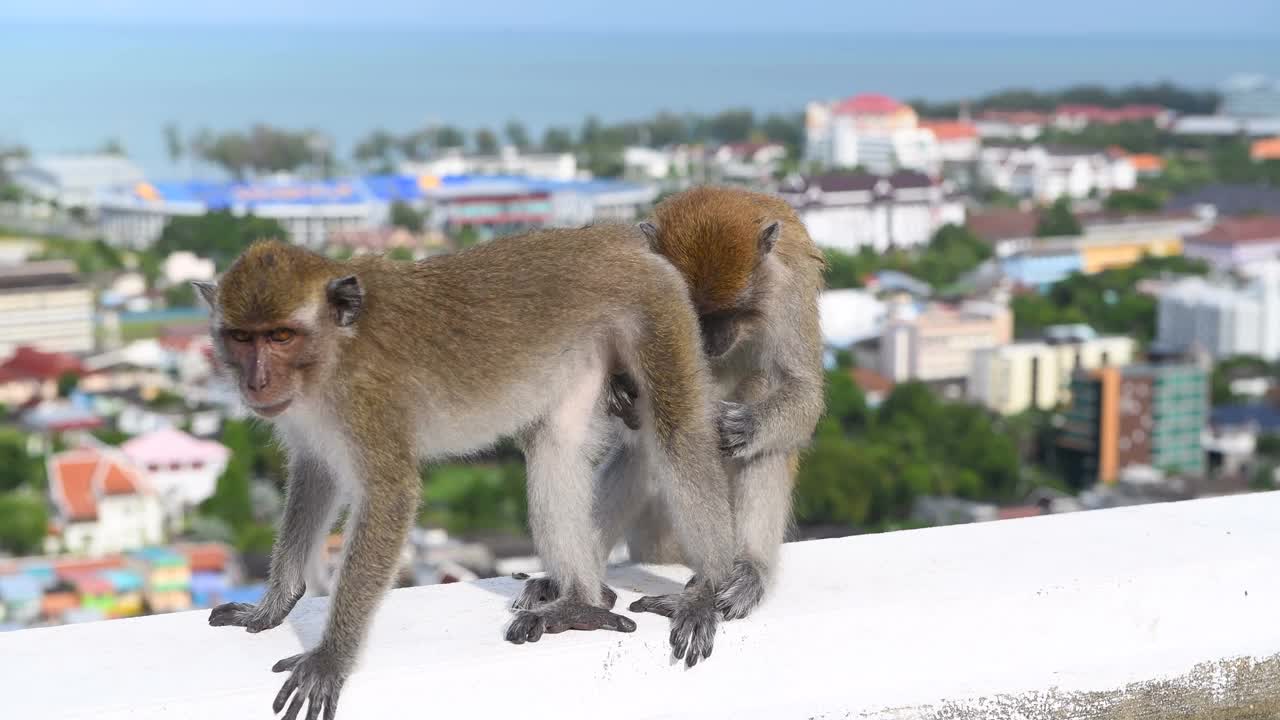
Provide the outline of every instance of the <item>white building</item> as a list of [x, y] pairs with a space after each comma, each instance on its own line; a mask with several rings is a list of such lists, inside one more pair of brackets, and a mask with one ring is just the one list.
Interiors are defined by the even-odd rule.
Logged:
[[981, 113], [974, 124], [981, 138], [985, 139], [1029, 142], [1035, 140], [1050, 122], [1050, 117], [1046, 114], [1029, 111], [998, 111], [992, 110]]
[[888, 176], [864, 174], [832, 174], [813, 177], [793, 177], [783, 181], [778, 194], [795, 208], [816, 243], [821, 247], [855, 253], [865, 247], [881, 252], [894, 248], [908, 248], [927, 244], [938, 229], [947, 223], [963, 225], [965, 217], [964, 204], [957, 199], [948, 197], [946, 185], [919, 172], [901, 171]]
[[124, 443], [120, 449], [135, 466], [145, 469], [151, 485], [163, 506], [170, 528], [180, 527], [186, 513], [214, 494], [217, 481], [226, 468], [230, 454], [229, 449], [217, 442], [201, 440], [174, 428], [164, 428], [135, 437]]
[[162, 264], [162, 272], [168, 285], [176, 285], [180, 283], [194, 281], [208, 281], [214, 278], [216, 271], [214, 260], [201, 258], [193, 253], [186, 251], [177, 251], [166, 257]]
[[624, 176], [631, 178], [660, 181], [670, 179], [689, 178], [703, 162], [703, 151], [701, 147], [678, 145], [658, 149], [639, 146], [626, 147], [623, 152]]
[[1131, 190], [1136, 186], [1137, 174], [1132, 162], [1127, 156], [1110, 157], [1106, 152], [1034, 145], [1027, 147], [1003, 146], [985, 147], [978, 153], [978, 175], [983, 184], [1013, 195], [1047, 203], [1064, 196], [1074, 199], [1083, 199], [1094, 195], [1104, 196], [1115, 190]]
[[748, 143], [723, 144], [712, 154], [713, 170], [718, 178], [727, 181], [758, 183], [770, 180], [786, 157], [786, 148], [780, 143]]
[[20, 346], [31, 346], [43, 351], [80, 353], [92, 350], [94, 346], [94, 300], [92, 290], [80, 279], [74, 264], [69, 261], [45, 261], [0, 268], [0, 357], [7, 357]]
[[522, 154], [514, 146], [503, 146], [497, 155], [467, 155], [458, 150], [450, 150], [429, 161], [403, 163], [400, 168], [401, 174], [446, 176], [455, 175], [507, 175], [541, 179], [566, 181], [578, 179], [579, 173], [576, 157], [571, 153]]
[[1069, 387], [1072, 374], [1078, 369], [1091, 370], [1106, 366], [1123, 366], [1133, 361], [1137, 347], [1136, 341], [1128, 337], [1098, 337], [1090, 330], [1078, 336], [1060, 339], [1052, 338], [1042, 341], [1012, 343], [975, 351], [967, 389], [968, 397], [996, 412], [1008, 415], [1020, 413], [1029, 409], [1051, 410], [1070, 402]]
[[1280, 261], [1253, 268], [1254, 276], [1239, 284], [1211, 281], [1196, 277], [1183, 279], [1168, 285], [1160, 291], [1157, 319], [1157, 344], [1166, 349], [1185, 352], [1199, 347], [1218, 359], [1238, 355], [1256, 355], [1270, 361], [1280, 360]]
[[20, 164], [11, 174], [15, 183], [30, 195], [43, 201], [56, 203], [63, 208], [80, 207], [90, 211], [96, 210], [100, 194], [115, 187], [132, 185], [144, 181], [144, 175], [141, 168], [123, 156], [103, 154], [95, 155], [41, 156], [34, 157]]
[[56, 515], [56, 521], [63, 550], [95, 556], [131, 550], [162, 542], [165, 537], [161, 504], [139, 470], [115, 450], [77, 449], [51, 455], [48, 461], [49, 491]]
[[988, 302], [971, 301], [958, 306], [935, 304], [918, 306], [902, 298], [890, 303], [879, 347], [879, 372], [894, 382], [913, 380], [932, 382], [967, 381], [971, 374], [975, 352], [1007, 344], [1011, 341], [1013, 324], [1012, 314], [1006, 306]]
[[872, 172], [887, 174], [899, 169], [919, 170], [931, 174], [937, 174], [941, 164], [940, 152], [933, 131], [920, 127], [915, 111], [910, 107], [884, 95], [862, 94], [836, 102], [811, 102], [806, 107], [806, 160], [828, 167], [843, 168], [861, 167]]

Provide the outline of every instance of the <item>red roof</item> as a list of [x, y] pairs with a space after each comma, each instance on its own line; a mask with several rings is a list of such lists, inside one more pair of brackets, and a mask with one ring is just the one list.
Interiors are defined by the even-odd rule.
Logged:
[[51, 495], [63, 518], [69, 521], [89, 521], [97, 519], [97, 500], [104, 495], [119, 495], [136, 494], [142, 491], [144, 484], [139, 473], [121, 455], [104, 453], [95, 449], [81, 449], [68, 451], [54, 455], [49, 462], [49, 483]]
[[1231, 245], [1261, 242], [1280, 242], [1280, 215], [1225, 219], [1218, 222], [1208, 232], [1187, 239], [1191, 242]]
[[997, 519], [1002, 520], [1015, 519], [1038, 516], [1043, 514], [1043, 509], [1037, 505], [1026, 505], [1024, 506], [1003, 507], [998, 509], [997, 514]]
[[124, 566], [124, 558], [119, 555], [109, 555], [99, 558], [80, 558], [58, 559], [53, 562], [54, 571], [61, 579], [95, 572], [108, 569], [116, 569]]
[[1008, 239], [1033, 236], [1039, 221], [1039, 214], [1035, 212], [1010, 209], [997, 208], [968, 214], [965, 225], [978, 237], [991, 242]]
[[1150, 120], [1155, 120], [1169, 112], [1166, 108], [1154, 105], [1129, 105], [1118, 108], [1106, 108], [1094, 105], [1065, 104], [1058, 107], [1055, 114], [1060, 115], [1083, 117], [1086, 121], [1106, 124]]
[[972, 123], [957, 121], [938, 121], [926, 120], [919, 123], [919, 127], [932, 130], [937, 140], [942, 141], [968, 139], [976, 139], [978, 135], [977, 128]]
[[14, 380], [55, 380], [68, 372], [83, 376], [85, 370], [77, 358], [66, 353], [49, 353], [40, 351], [32, 347], [23, 346], [17, 348], [14, 355], [0, 365], [0, 382]]
[[886, 95], [873, 93], [866, 93], [853, 96], [837, 103], [833, 109], [834, 114], [883, 115], [896, 113], [907, 107], [898, 101]]
[[879, 373], [869, 369], [856, 367], [850, 370], [849, 373], [854, 382], [865, 392], [889, 393], [896, 385], [891, 379]]
[[1018, 125], [1041, 125], [1046, 123], [1049, 119], [1047, 114], [1035, 111], [986, 110], [982, 112], [979, 117], [982, 121], [1003, 122]]
[[214, 571], [219, 572], [225, 570], [229, 559], [229, 552], [225, 546], [213, 543], [184, 546], [179, 549], [186, 555], [192, 571]]

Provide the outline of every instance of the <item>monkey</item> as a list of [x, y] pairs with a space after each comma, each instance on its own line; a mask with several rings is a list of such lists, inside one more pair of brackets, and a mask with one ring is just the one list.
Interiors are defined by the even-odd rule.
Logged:
[[[823, 285], [824, 259], [791, 206], [776, 197], [740, 189], [703, 186], [668, 197], [654, 208], [652, 219], [639, 224], [655, 252], [667, 258], [685, 277], [698, 314], [703, 347], [712, 364], [716, 387], [720, 445], [731, 480], [736, 557], [730, 582], [717, 594], [717, 605], [727, 620], [745, 617], [761, 602], [775, 573], [777, 558], [791, 516], [791, 498], [799, 451], [808, 441], [824, 408], [822, 350], [817, 301]], [[598, 471], [601, 499], [595, 508], [604, 557], [624, 530], [633, 561], [671, 563], [686, 560], [673, 532], [672, 515], [659, 496], [642, 491], [646, 469], [641, 458], [623, 449]], [[632, 404], [639, 392], [624, 372], [611, 377], [609, 410], [633, 430], [641, 424]], [[556, 596], [555, 585], [544, 579], [529, 583], [516, 603], [533, 607]], [[678, 595], [641, 597], [629, 609], [669, 615]]]
[[293, 720], [306, 703], [309, 719], [332, 716], [373, 614], [389, 584], [420, 500], [419, 462], [478, 453], [504, 437], [516, 437], [528, 461], [529, 525], [536, 549], [560, 591], [555, 601], [516, 614], [504, 636], [517, 644], [569, 629], [635, 630], [635, 621], [600, 607], [603, 566], [595, 564], [591, 520], [593, 465], [609, 436], [606, 392], [612, 367], [634, 381], [641, 425], [635, 445], [673, 517], [682, 546], [702, 579], [682, 593], [671, 614], [671, 652], [690, 667], [711, 655], [718, 618], [714, 597], [733, 569], [733, 541], [728, 479], [719, 459], [710, 374], [688, 290], [676, 269], [649, 250], [642, 233], [632, 225], [597, 225], [581, 229], [539, 230], [412, 263], [369, 254], [341, 262], [289, 244], [266, 240], [247, 247], [217, 283], [195, 284], [210, 309], [215, 356], [252, 413], [270, 422], [289, 459], [286, 501], [264, 598], [256, 605], [230, 603], [213, 608], [208, 623], [260, 632], [280, 625], [305, 591], [304, 571], [343, 501], [349, 503], [344, 554], [322, 640], [313, 650], [277, 662], [272, 671], [290, 673], [272, 706]]

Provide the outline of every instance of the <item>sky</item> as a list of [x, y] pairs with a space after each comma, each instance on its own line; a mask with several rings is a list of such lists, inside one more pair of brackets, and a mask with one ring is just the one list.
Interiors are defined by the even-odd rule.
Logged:
[[3, 0], [0, 4], [0, 21], [103, 23], [368, 24], [411, 24], [435, 28], [496, 28], [589, 31], [613, 30], [719, 32], [779, 30], [798, 32], [883, 32], [1076, 34], [1101, 32], [1159, 34], [1280, 34], [1280, 0], [1070, 0], [1064, 3], [1029, 0], [913, 0], [909, 2], [885, 2], [881, 0], [793, 0], [765, 5], [757, 0], [643, 0], [639, 2], [611, 3], [598, 0], [562, 0], [535, 2], [524, 0], [484, 0], [474, 3], [428, 0], [221, 0], [214, 2], [184, 2], [172, 0]]

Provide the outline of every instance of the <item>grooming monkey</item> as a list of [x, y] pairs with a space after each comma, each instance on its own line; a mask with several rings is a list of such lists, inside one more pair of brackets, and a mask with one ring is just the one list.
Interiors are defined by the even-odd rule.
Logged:
[[727, 478], [718, 458], [710, 379], [687, 289], [676, 269], [649, 250], [641, 232], [632, 226], [598, 226], [576, 230], [539, 231], [414, 264], [367, 256], [339, 262], [285, 243], [258, 243], [242, 253], [218, 284], [196, 285], [212, 309], [213, 344], [221, 364], [230, 370], [248, 407], [271, 422], [287, 451], [289, 474], [286, 504], [265, 597], [257, 606], [235, 603], [214, 607], [209, 622], [261, 631], [280, 624], [304, 592], [303, 570], [334, 518], [341, 494], [351, 501], [344, 559], [331, 599], [328, 624], [318, 647], [275, 664], [273, 671], [292, 671], [273, 704], [291, 720], [308, 704], [307, 718], [331, 718], [374, 611], [390, 581], [419, 502], [419, 461], [478, 452], [504, 436], [518, 437], [527, 457], [530, 525], [537, 550], [562, 593], [556, 601], [517, 615], [506, 635], [516, 643], [571, 628], [633, 631], [635, 622], [600, 607], [603, 566], [594, 561], [599, 539], [592, 523], [593, 470], [613, 422], [606, 413], [610, 370], [621, 367], [636, 384], [641, 430], [635, 448], [655, 475], [685, 550], [703, 579], [676, 602], [672, 617], [672, 651], [691, 665], [710, 654], [718, 619], [714, 599], [732, 571], [733, 543]]
[[[788, 524], [798, 450], [807, 443], [823, 409], [823, 374], [817, 302], [822, 285], [823, 258], [792, 208], [776, 197], [738, 189], [701, 187], [672, 196], [656, 206], [652, 222], [640, 223], [654, 250], [668, 259], [685, 277], [699, 318], [703, 345], [716, 379], [719, 439], [732, 489], [736, 556], [731, 581], [718, 592], [717, 605], [727, 619], [742, 618], [758, 605], [775, 573], [778, 554]], [[594, 511], [601, 544], [597, 560], [602, 563], [624, 528], [632, 558], [642, 562], [688, 562], [674, 534], [672, 509], [648, 487], [646, 462], [625, 443], [598, 471], [599, 497]], [[643, 425], [630, 403], [644, 394], [624, 372], [611, 378], [609, 409], [633, 429]], [[558, 595], [551, 579], [531, 580], [516, 605], [530, 608]], [[679, 595], [641, 598], [630, 609], [670, 615]]]

